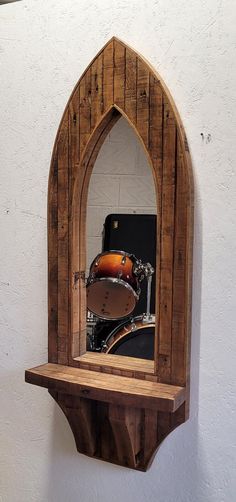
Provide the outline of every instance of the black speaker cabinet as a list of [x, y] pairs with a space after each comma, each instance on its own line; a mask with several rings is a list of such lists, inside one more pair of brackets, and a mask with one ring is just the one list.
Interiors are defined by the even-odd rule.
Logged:
[[[156, 215], [148, 214], [111, 214], [106, 217], [104, 226], [103, 247], [103, 251], [116, 250], [121, 250], [133, 254], [144, 263], [149, 262], [156, 269]], [[146, 313], [147, 281], [145, 278], [141, 285], [141, 294], [138, 302], [132, 315], [138, 315]], [[155, 272], [152, 279], [152, 285], [151, 304], [150, 309], [151, 313], [155, 313]]]

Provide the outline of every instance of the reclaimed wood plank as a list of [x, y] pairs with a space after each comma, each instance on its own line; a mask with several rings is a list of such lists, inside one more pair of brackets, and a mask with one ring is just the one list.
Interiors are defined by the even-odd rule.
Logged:
[[146, 65], [138, 58], [137, 61], [137, 129], [147, 149], [149, 146], [149, 71]]
[[99, 353], [87, 352], [80, 357], [78, 357], [75, 359], [81, 363], [86, 363], [90, 365], [96, 364], [102, 367], [113, 367], [119, 369], [129, 369], [134, 372], [147, 373], [153, 374], [154, 370], [154, 361], [132, 357], [125, 356], [121, 356], [114, 354], [107, 354]]
[[93, 130], [98, 123], [103, 113], [104, 108], [103, 101], [103, 53], [101, 53], [94, 62], [91, 67], [91, 100], [92, 104], [91, 111], [91, 130]]
[[64, 117], [59, 136], [58, 143], [58, 362], [64, 364], [68, 364], [68, 343], [69, 321], [69, 281], [68, 277], [69, 267], [69, 220], [68, 216], [69, 198], [69, 174], [68, 151], [68, 112], [66, 112]]
[[[159, 80], [150, 72], [150, 80], [149, 113], [149, 150], [152, 160], [155, 173], [156, 184], [156, 188], [158, 199], [161, 193], [162, 183], [163, 154], [163, 91], [160, 84]], [[157, 199], [157, 204], [159, 201]]]
[[185, 389], [182, 387], [141, 380], [138, 381], [132, 378], [114, 375], [109, 375], [98, 372], [93, 372], [58, 364], [51, 364], [49, 363], [26, 371], [26, 382], [41, 386], [63, 393], [70, 394], [111, 403], [115, 403], [118, 401], [120, 405], [131, 406], [174, 412], [185, 400]]
[[57, 401], [65, 415], [69, 423], [74, 436], [78, 451], [82, 452], [90, 456], [94, 455], [96, 451], [96, 424], [95, 420], [96, 402], [83, 398], [79, 398], [75, 396], [63, 394], [59, 394]]
[[117, 405], [110, 404], [109, 409], [109, 419], [115, 440], [117, 457], [118, 462], [124, 465], [135, 468], [137, 461], [137, 456], [140, 451], [141, 445], [140, 437], [141, 417], [141, 409], [124, 407]]
[[113, 39], [105, 48], [103, 52], [103, 98], [104, 112], [109, 109], [109, 107], [113, 105], [114, 101], [114, 59], [113, 61], [114, 55], [114, 44]]
[[80, 85], [80, 100], [79, 123], [79, 145], [80, 159], [84, 149], [86, 145], [90, 135], [91, 127], [91, 92], [92, 94], [91, 85], [91, 68], [89, 68], [84, 75], [81, 80]]
[[137, 119], [137, 58], [133, 51], [126, 49], [125, 75], [125, 111], [127, 115], [135, 126]]
[[48, 205], [48, 358], [49, 362], [56, 363], [58, 362], [58, 287], [58, 216], [57, 212], [58, 202], [58, 169], [57, 148], [55, 148], [51, 165], [49, 182]]
[[143, 412], [143, 421], [142, 428], [143, 426], [142, 436], [142, 448], [141, 452], [140, 459], [141, 464], [146, 465], [152, 458], [156, 450], [157, 441], [158, 435], [158, 420], [157, 418], [158, 414], [157, 410], [144, 409]]
[[159, 356], [164, 355], [168, 362], [163, 368], [161, 364], [162, 360], [160, 357], [158, 371], [161, 381], [169, 382], [171, 370], [171, 341], [172, 319], [172, 295], [173, 273], [174, 232], [175, 196], [176, 151], [176, 124], [174, 115], [169, 102], [165, 97], [164, 104], [163, 143], [163, 163], [162, 190], [161, 241], [161, 247], [160, 251], [161, 257], [160, 284], [160, 313], [159, 336]]
[[171, 369], [171, 381], [181, 385], [186, 385], [186, 325], [185, 320], [186, 312], [185, 308], [186, 288], [186, 271], [185, 267], [186, 259], [186, 239], [187, 217], [186, 179], [183, 157], [183, 152], [178, 138], [177, 147], [177, 165], [176, 188], [176, 201], [175, 224], [174, 247], [173, 282], [173, 304], [172, 327], [172, 346]]
[[126, 51], [125, 47], [116, 40], [114, 40], [114, 103], [123, 110], [124, 108], [125, 85], [125, 57]]
[[[150, 71], [149, 82], [149, 151], [152, 162], [154, 174], [154, 180], [157, 198], [157, 213], [156, 246], [156, 277], [160, 278], [161, 272], [161, 247], [162, 207], [162, 199], [161, 195], [162, 191], [163, 154], [163, 112], [164, 108], [163, 103], [163, 91], [157, 78]], [[160, 309], [160, 280], [157, 280], [155, 311], [157, 320], [156, 327], [154, 353], [155, 372], [157, 375], [160, 361], [158, 357], [159, 353]]]

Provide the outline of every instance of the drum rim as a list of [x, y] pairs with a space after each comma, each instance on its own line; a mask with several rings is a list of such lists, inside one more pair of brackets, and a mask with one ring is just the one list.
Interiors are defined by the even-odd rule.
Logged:
[[[155, 328], [156, 324], [155, 322], [149, 322], [151, 323], [144, 322], [143, 326], [141, 326], [133, 330], [134, 331], [130, 330], [125, 333], [111, 343], [111, 345], [107, 345], [107, 340], [109, 343], [109, 340], [112, 336], [117, 334], [116, 331], [119, 333], [119, 329], [117, 328], [123, 329], [126, 325], [125, 323], [121, 328], [120, 325], [119, 325], [113, 329], [111, 333], [108, 336], [105, 341], [101, 352], [109, 354], [110, 350], [114, 345], [115, 343], [120, 341], [121, 340], [128, 334], [139, 330], [146, 326]], [[135, 320], [138, 321], [136, 320], [143, 321], [143, 315], [141, 319], [139, 318], [142, 316], [135, 316], [132, 321], [128, 322], [127, 325], [132, 325]]]
[[123, 286], [131, 292], [132, 292], [136, 302], [134, 308], [123, 316], [119, 317], [107, 317], [99, 315], [90, 308], [89, 309], [87, 304], [87, 307], [89, 311], [90, 311], [98, 317], [105, 320], [111, 320], [124, 319], [131, 314], [131, 313], [134, 309], [139, 298], [139, 296], [132, 287], [132, 286], [125, 282], [123, 279], [108, 277], [106, 278], [105, 277], [101, 278], [95, 279], [88, 283], [87, 282], [86, 288], [87, 288], [98, 282], [105, 281], [116, 283], [122, 283]]
[[133, 257], [137, 262], [138, 260], [135, 255], [132, 254], [122, 250], [116, 250], [112, 249], [114, 250], [110, 250], [99, 253], [94, 259], [91, 264], [90, 269], [90, 271], [94, 263], [102, 256], [104, 256], [108, 254], [116, 253], [123, 256], [127, 256], [129, 257], [131, 261], [133, 261], [131, 257]]

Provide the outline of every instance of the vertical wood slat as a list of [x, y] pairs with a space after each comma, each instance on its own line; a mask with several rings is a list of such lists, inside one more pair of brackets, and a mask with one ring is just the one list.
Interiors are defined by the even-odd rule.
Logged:
[[187, 209], [186, 176], [183, 155], [179, 138], [177, 144], [177, 165], [176, 188], [176, 202], [175, 225], [174, 259], [173, 280], [173, 304], [172, 327], [172, 349], [171, 372], [171, 381], [182, 386], [186, 385], [186, 315], [184, 298], [186, 297], [186, 271], [185, 267], [186, 259], [186, 249]]
[[73, 191], [73, 187], [78, 165], [80, 158], [80, 88], [79, 86], [73, 95], [68, 107], [69, 113], [69, 152], [70, 174], [70, 193], [71, 191], [70, 199], [71, 201]]
[[58, 363], [64, 364], [68, 364], [68, 345], [69, 323], [69, 248], [69, 216], [68, 212], [69, 202], [69, 179], [68, 144], [68, 110], [65, 114], [61, 128], [58, 141]]
[[135, 124], [137, 119], [137, 62], [137, 58], [133, 52], [126, 48], [125, 74], [125, 111], [129, 119]]
[[81, 80], [80, 85], [80, 99], [79, 122], [79, 145], [80, 159], [84, 149], [90, 135], [91, 127], [91, 92], [92, 94], [91, 85], [91, 68], [89, 68]]
[[96, 418], [97, 422], [98, 438], [98, 454], [101, 458], [109, 460], [110, 459], [116, 460], [116, 448], [111, 426], [109, 420], [109, 404], [104, 402], [98, 402], [97, 405], [97, 414]]
[[[85, 166], [80, 164], [80, 176], [78, 176], [77, 189], [77, 197], [78, 201], [76, 214], [74, 214], [74, 220], [72, 221], [73, 235], [79, 237], [79, 243], [71, 243], [78, 251], [78, 255], [73, 253], [73, 276], [71, 309], [72, 323], [72, 347], [73, 355], [83, 354], [86, 347], [83, 317], [84, 319], [83, 290], [84, 284], [81, 276], [75, 281], [75, 274], [84, 270], [81, 264], [84, 258], [80, 256], [81, 242], [81, 231], [78, 236], [77, 230], [81, 224], [81, 195], [83, 184]], [[80, 84], [80, 114], [79, 118], [80, 142], [80, 160], [84, 150], [96, 121], [99, 108], [98, 95], [100, 97], [102, 77], [102, 56], [100, 55], [98, 63], [97, 59], [94, 64], [89, 68], [83, 77]]]
[[142, 61], [138, 59], [137, 62], [137, 123], [137, 128], [143, 140], [146, 147], [149, 148], [149, 71], [146, 65]]
[[115, 440], [118, 463], [134, 468], [137, 462], [136, 455], [140, 452], [141, 446], [140, 435], [140, 431], [142, 414], [141, 409], [135, 408], [130, 408], [109, 404], [109, 420]]
[[58, 178], [58, 171], [57, 150], [55, 150], [51, 166], [49, 182], [48, 207], [49, 208], [48, 213], [48, 359], [50, 363], [58, 363], [58, 356], [57, 352], [58, 344], [58, 216], [57, 212], [58, 204], [58, 192], [57, 188]]
[[95, 435], [96, 427], [95, 419], [96, 405], [96, 401], [86, 399], [64, 394], [58, 394], [58, 403], [67, 418], [75, 438], [77, 449], [88, 455], [93, 456], [96, 450], [96, 433]]
[[97, 125], [100, 119], [104, 109], [103, 102], [103, 53], [101, 53], [94, 62], [91, 67], [91, 104], [92, 102], [91, 111], [91, 130]]
[[[155, 179], [156, 189], [158, 196], [161, 192], [162, 178], [162, 167], [163, 145], [163, 92], [156, 77], [150, 73], [150, 81], [149, 114], [149, 150], [152, 160], [155, 173]], [[160, 203], [159, 196], [157, 199], [157, 204]], [[160, 209], [160, 205], [158, 205], [158, 209]]]
[[156, 447], [158, 435], [158, 422], [157, 418], [158, 414], [155, 410], [147, 409], [143, 410], [144, 414], [143, 421], [144, 421], [143, 426], [143, 440], [142, 449], [144, 456], [141, 462], [145, 465], [148, 458], [150, 462], [150, 459], [154, 454]]
[[114, 55], [114, 45], [113, 41], [104, 48], [103, 54], [103, 100], [104, 110], [106, 110], [113, 105], [114, 101], [114, 59], [113, 61]]
[[[75, 179], [77, 174], [80, 157], [80, 88], [78, 85], [73, 94], [68, 108], [69, 114], [69, 125], [68, 123], [69, 131], [69, 269], [71, 272], [72, 266], [71, 260], [73, 244], [73, 229], [71, 213], [72, 213], [72, 202]], [[73, 275], [70, 271], [69, 278], [69, 331], [68, 335], [69, 339], [69, 344], [68, 348], [69, 352], [69, 361], [72, 362], [74, 353], [76, 352], [72, 342], [76, 339], [72, 335], [71, 331], [72, 325], [72, 318], [75, 324], [76, 316], [76, 309], [72, 307], [77, 307], [78, 298], [76, 302], [72, 291], [74, 286], [73, 281]]]
[[[156, 243], [156, 277], [160, 277], [160, 262], [161, 222], [161, 199], [160, 195], [162, 190], [162, 180], [163, 158], [163, 92], [156, 77], [150, 73], [149, 82], [149, 150], [152, 161], [154, 173], [154, 180], [157, 197], [157, 227], [156, 236], [157, 234]], [[159, 322], [157, 322], [155, 338], [154, 355], [155, 373], [158, 373], [158, 352], [159, 330], [158, 328]], [[160, 320], [160, 313], [159, 315], [160, 307], [159, 303], [160, 295], [160, 280], [158, 280], [156, 290], [156, 318]]]
[[[175, 183], [176, 161], [176, 126], [174, 114], [166, 97], [164, 103], [163, 143], [163, 172], [162, 177], [161, 230], [161, 259], [160, 292], [160, 313], [159, 336], [159, 370], [160, 380], [169, 383], [171, 370], [171, 340], [172, 318], [172, 292], [173, 270], [174, 229], [175, 199]], [[163, 360], [165, 364], [162, 366]]]
[[125, 53], [126, 51], [124, 46], [120, 44], [114, 39], [114, 103], [122, 109], [124, 109], [125, 82]]

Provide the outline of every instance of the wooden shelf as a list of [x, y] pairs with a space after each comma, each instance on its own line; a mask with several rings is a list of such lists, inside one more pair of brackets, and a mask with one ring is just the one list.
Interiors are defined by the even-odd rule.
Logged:
[[[78, 357], [73, 360], [79, 362], [79, 367], [85, 369], [92, 369], [109, 373], [109, 369], [118, 370], [117, 375], [119, 371], [124, 371], [128, 374], [123, 375], [128, 377], [131, 376], [138, 378], [142, 378], [145, 374], [145, 379], [155, 381], [157, 379], [154, 373], [154, 361], [150, 360], [113, 354], [88, 352]], [[114, 370], [113, 374], [116, 374]]]
[[150, 409], [174, 413], [181, 405], [185, 400], [185, 388], [182, 387], [135, 379], [93, 371], [56, 364], [49, 363], [27, 370], [25, 376], [26, 382], [48, 388], [49, 390], [76, 396], [105, 402], [133, 407]]

